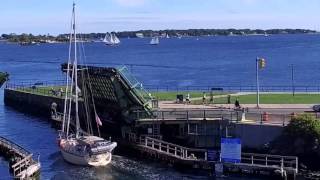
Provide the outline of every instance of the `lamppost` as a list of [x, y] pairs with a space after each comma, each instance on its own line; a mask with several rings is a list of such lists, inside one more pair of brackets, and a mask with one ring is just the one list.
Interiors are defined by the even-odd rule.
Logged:
[[294, 77], [294, 66], [295, 65], [291, 64], [291, 73], [292, 87], [292, 95], [295, 96], [295, 90]]
[[259, 87], [259, 69], [261, 69], [265, 67], [265, 60], [266, 59], [257, 57], [256, 60], [256, 90], [257, 100], [256, 105], [257, 103], [257, 108], [259, 108], [260, 101], [259, 97], [260, 99], [259, 94], [260, 96]]

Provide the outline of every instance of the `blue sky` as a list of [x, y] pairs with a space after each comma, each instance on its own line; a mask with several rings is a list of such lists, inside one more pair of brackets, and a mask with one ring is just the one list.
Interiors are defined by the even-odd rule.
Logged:
[[[259, 28], [263, 29], [276, 28], [297, 28], [320, 29], [320, 0], [76, 0], [77, 6], [77, 14], [80, 32], [98, 32], [130, 30], [151, 29], [155, 30], [164, 29], [212, 28]], [[23, 33], [21, 32], [40, 34], [56, 34], [68, 32], [70, 23], [72, 0], [1, 0], [0, 5], [0, 33]]]

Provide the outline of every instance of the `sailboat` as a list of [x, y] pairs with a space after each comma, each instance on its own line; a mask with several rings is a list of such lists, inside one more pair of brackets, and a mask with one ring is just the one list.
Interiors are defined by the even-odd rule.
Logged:
[[150, 45], [158, 45], [159, 43], [159, 37], [157, 36], [154, 37], [153, 36], [150, 42]]
[[[78, 73], [80, 73], [87, 70], [87, 68], [82, 69], [78, 69], [78, 59], [77, 50], [83, 49], [77, 47], [77, 40], [75, 18], [75, 4], [73, 4], [72, 23], [72, 33], [70, 33], [69, 56], [67, 67], [67, 79], [65, 92], [64, 110], [62, 122], [62, 128], [58, 138], [58, 144], [63, 157], [68, 162], [76, 165], [93, 166], [105, 166], [111, 162], [112, 154], [113, 149], [117, 146], [117, 143], [106, 140], [98, 136], [93, 135], [91, 120], [88, 112], [86, 110], [87, 122], [91, 128], [88, 127], [88, 132], [84, 132], [80, 127], [79, 112], [79, 106], [78, 101], [80, 91], [84, 100], [84, 104], [87, 104], [88, 100], [85, 87], [83, 87], [83, 93], [78, 86]], [[102, 123], [96, 111], [94, 104], [94, 99], [92, 96], [93, 108], [98, 131], [100, 136], [99, 126], [103, 124]], [[71, 125], [75, 126], [74, 133], [71, 133], [72, 130], [70, 126]], [[73, 61], [71, 57], [74, 52]], [[75, 46], [72, 48], [72, 43]], [[71, 81], [69, 79], [71, 75]]]
[[120, 44], [120, 40], [119, 39], [116, 35], [115, 33], [106, 33], [105, 38], [104, 37], [103, 41], [106, 45], [110, 45], [112, 46]]

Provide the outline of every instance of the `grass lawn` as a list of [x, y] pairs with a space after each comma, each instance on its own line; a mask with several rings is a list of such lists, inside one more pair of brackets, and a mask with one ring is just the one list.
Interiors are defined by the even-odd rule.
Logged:
[[[320, 94], [297, 94], [293, 97], [292, 94], [260, 94], [260, 103], [263, 104], [316, 104], [320, 103]], [[238, 97], [240, 104], [255, 104], [256, 102], [256, 94], [249, 94], [251, 95], [232, 96], [231, 98], [231, 102], [233, 105], [235, 101], [237, 97]], [[217, 104], [226, 104], [227, 102], [227, 97], [221, 97], [223, 98], [218, 98], [214, 99], [214, 103]], [[200, 102], [194, 102], [197, 104], [202, 103], [202, 101], [198, 101]]]
[[[176, 100], [177, 93], [178, 94], [182, 94], [184, 97], [185, 98], [188, 93], [190, 94], [190, 98], [192, 99], [193, 98], [202, 98], [203, 94], [203, 92], [196, 92], [198, 91], [191, 92], [175, 92], [170, 91], [166, 92], [151, 92], [152, 96], [153, 96], [158, 99], [161, 100]], [[210, 94], [211, 93], [206, 93], [206, 97], [209, 98]], [[224, 93], [222, 93], [215, 93], [212, 95], [220, 95]]]

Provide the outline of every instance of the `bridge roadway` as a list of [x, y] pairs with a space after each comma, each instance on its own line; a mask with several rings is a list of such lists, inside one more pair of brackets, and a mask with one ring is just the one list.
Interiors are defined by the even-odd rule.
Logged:
[[[233, 105], [224, 104], [220, 105], [194, 105], [182, 103], [177, 103], [170, 101], [160, 101], [158, 108], [153, 111], [155, 118], [138, 118], [138, 122], [159, 121], [186, 121], [213, 120], [219, 120], [223, 119], [238, 123], [249, 123], [253, 124], [274, 125], [279, 125], [283, 126], [287, 125], [293, 116], [292, 112], [296, 114], [303, 113], [309, 113], [319, 117], [320, 114], [312, 111], [312, 105], [292, 104], [262, 104], [259, 109], [254, 106], [256, 105], [243, 105], [245, 114], [243, 115], [241, 109], [235, 110]], [[264, 112], [268, 114], [267, 118], [263, 117]]]

